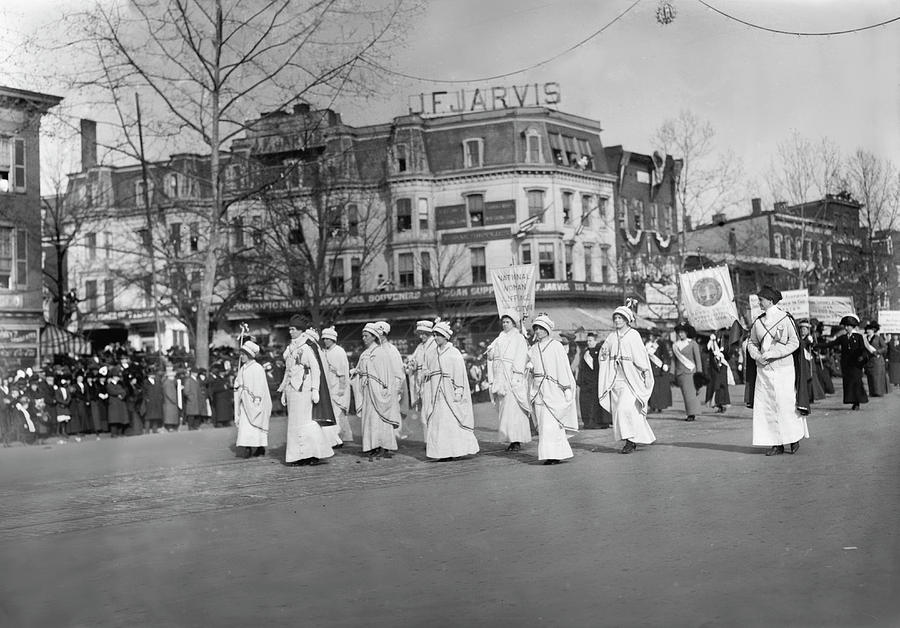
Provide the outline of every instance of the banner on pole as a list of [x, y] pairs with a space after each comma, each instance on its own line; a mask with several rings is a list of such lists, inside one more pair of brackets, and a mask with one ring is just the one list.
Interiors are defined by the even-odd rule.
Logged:
[[536, 284], [535, 265], [529, 264], [525, 265], [517, 265], [496, 269], [491, 269], [491, 279], [499, 316], [510, 310], [518, 312], [520, 325], [524, 324], [524, 321], [532, 316], [535, 305], [535, 292]]
[[689, 321], [697, 330], [716, 330], [731, 326], [732, 322], [739, 319], [734, 301], [734, 292], [727, 265], [680, 274], [682, 293], [682, 303]]
[[827, 325], [838, 325], [843, 317], [847, 315], [856, 315], [854, 304], [852, 296], [809, 296], [809, 310], [810, 318], [815, 319]]
[[878, 310], [878, 322], [880, 326], [880, 333], [885, 334], [900, 334], [900, 310]]
[[[800, 289], [798, 290], [788, 290], [782, 291], [782, 300], [777, 304], [783, 309], [788, 312], [797, 320], [810, 318], [810, 300], [808, 289]], [[749, 300], [751, 315], [751, 320], [755, 320], [762, 312], [757, 294], [750, 294]]]

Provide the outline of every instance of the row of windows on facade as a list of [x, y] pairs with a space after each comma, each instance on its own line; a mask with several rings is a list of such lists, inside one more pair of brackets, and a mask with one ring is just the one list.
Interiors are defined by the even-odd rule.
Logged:
[[791, 260], [795, 259], [800, 260], [814, 261], [821, 266], [829, 267], [832, 263], [832, 244], [828, 242], [824, 244], [820, 241], [814, 242], [808, 239], [804, 241], [801, 237], [793, 238], [779, 234], [774, 234], [774, 257], [782, 259]]
[[27, 230], [4, 226], [0, 226], [0, 290], [11, 290], [24, 288], [27, 283], [28, 264], [27, 250], [28, 234]]
[[[109, 312], [115, 311], [117, 294], [123, 295], [117, 292], [116, 280], [110, 278], [103, 279], [89, 279], [84, 281], [84, 306], [81, 311], [90, 313], [102, 311]], [[192, 271], [188, 279], [188, 285], [177, 291], [181, 294], [186, 294], [192, 301], [200, 300], [200, 289], [201, 275], [200, 271]], [[139, 281], [143, 307], [151, 307], [153, 295], [150, 276], [148, 275]], [[102, 296], [98, 290], [102, 285], [103, 291]]]
[[619, 203], [618, 224], [621, 229], [629, 227], [633, 230], [639, 230], [658, 231], [664, 234], [673, 232], [677, 223], [676, 209], [671, 205], [660, 205], [656, 203], [645, 203], [638, 199], [631, 199], [621, 198]]
[[21, 193], [26, 191], [26, 172], [25, 149], [25, 139], [7, 136], [0, 136], [0, 193], [11, 193], [16, 192]]

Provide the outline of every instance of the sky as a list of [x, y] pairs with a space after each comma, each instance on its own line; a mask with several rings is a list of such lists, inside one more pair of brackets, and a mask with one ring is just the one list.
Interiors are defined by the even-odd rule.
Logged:
[[[664, 26], [656, 22], [657, 0], [642, 0], [596, 38], [542, 66], [498, 80], [489, 77], [536, 65], [560, 54], [628, 9], [635, 0], [426, 0], [422, 11], [411, 24], [407, 40], [386, 63], [392, 70], [433, 80], [411, 80], [390, 74], [380, 97], [336, 104], [347, 124], [358, 125], [385, 122], [406, 112], [409, 95], [436, 90], [558, 82], [561, 93], [560, 110], [601, 121], [604, 145], [622, 144], [636, 152], [653, 152], [653, 130], [685, 108], [714, 126], [716, 150], [740, 155], [749, 180], [760, 186], [778, 145], [794, 131], [813, 140], [828, 137], [846, 154], [860, 148], [900, 163], [900, 21], [876, 29], [825, 37], [774, 34], [729, 20], [695, 0], [671, 0], [677, 12], [674, 22]], [[900, 3], [889, 0], [708, 0], [709, 4], [740, 19], [768, 28], [815, 33], [858, 28], [900, 16]], [[78, 6], [77, 0], [4, 0], [0, 15], [6, 46], [16, 47], [16, 37], [56, 18], [62, 5]], [[51, 84], [42, 88], [66, 97], [65, 92]], [[455, 86], [438, 80], [467, 81]]]

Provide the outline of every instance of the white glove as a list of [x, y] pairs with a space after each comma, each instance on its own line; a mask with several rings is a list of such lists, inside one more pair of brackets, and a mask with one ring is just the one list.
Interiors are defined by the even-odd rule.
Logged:
[[564, 390], [564, 396], [566, 403], [570, 403], [572, 401], [573, 397], [573, 393], [571, 388]]
[[669, 366], [664, 364], [662, 367], [662, 371], [664, 372], [668, 372], [669, 368]]
[[311, 398], [313, 403], [315, 404], [319, 403], [320, 398], [319, 393], [319, 391], [314, 389], [311, 394]]
[[287, 400], [286, 393], [282, 391], [281, 396], [281, 401], [282, 405], [287, 406]]

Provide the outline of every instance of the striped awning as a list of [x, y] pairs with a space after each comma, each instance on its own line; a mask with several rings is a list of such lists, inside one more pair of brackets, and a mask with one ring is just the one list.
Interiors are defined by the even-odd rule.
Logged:
[[62, 328], [52, 325], [47, 325], [41, 331], [41, 355], [46, 356], [57, 354], [78, 355], [92, 353], [91, 343], [80, 335], [70, 332]]

